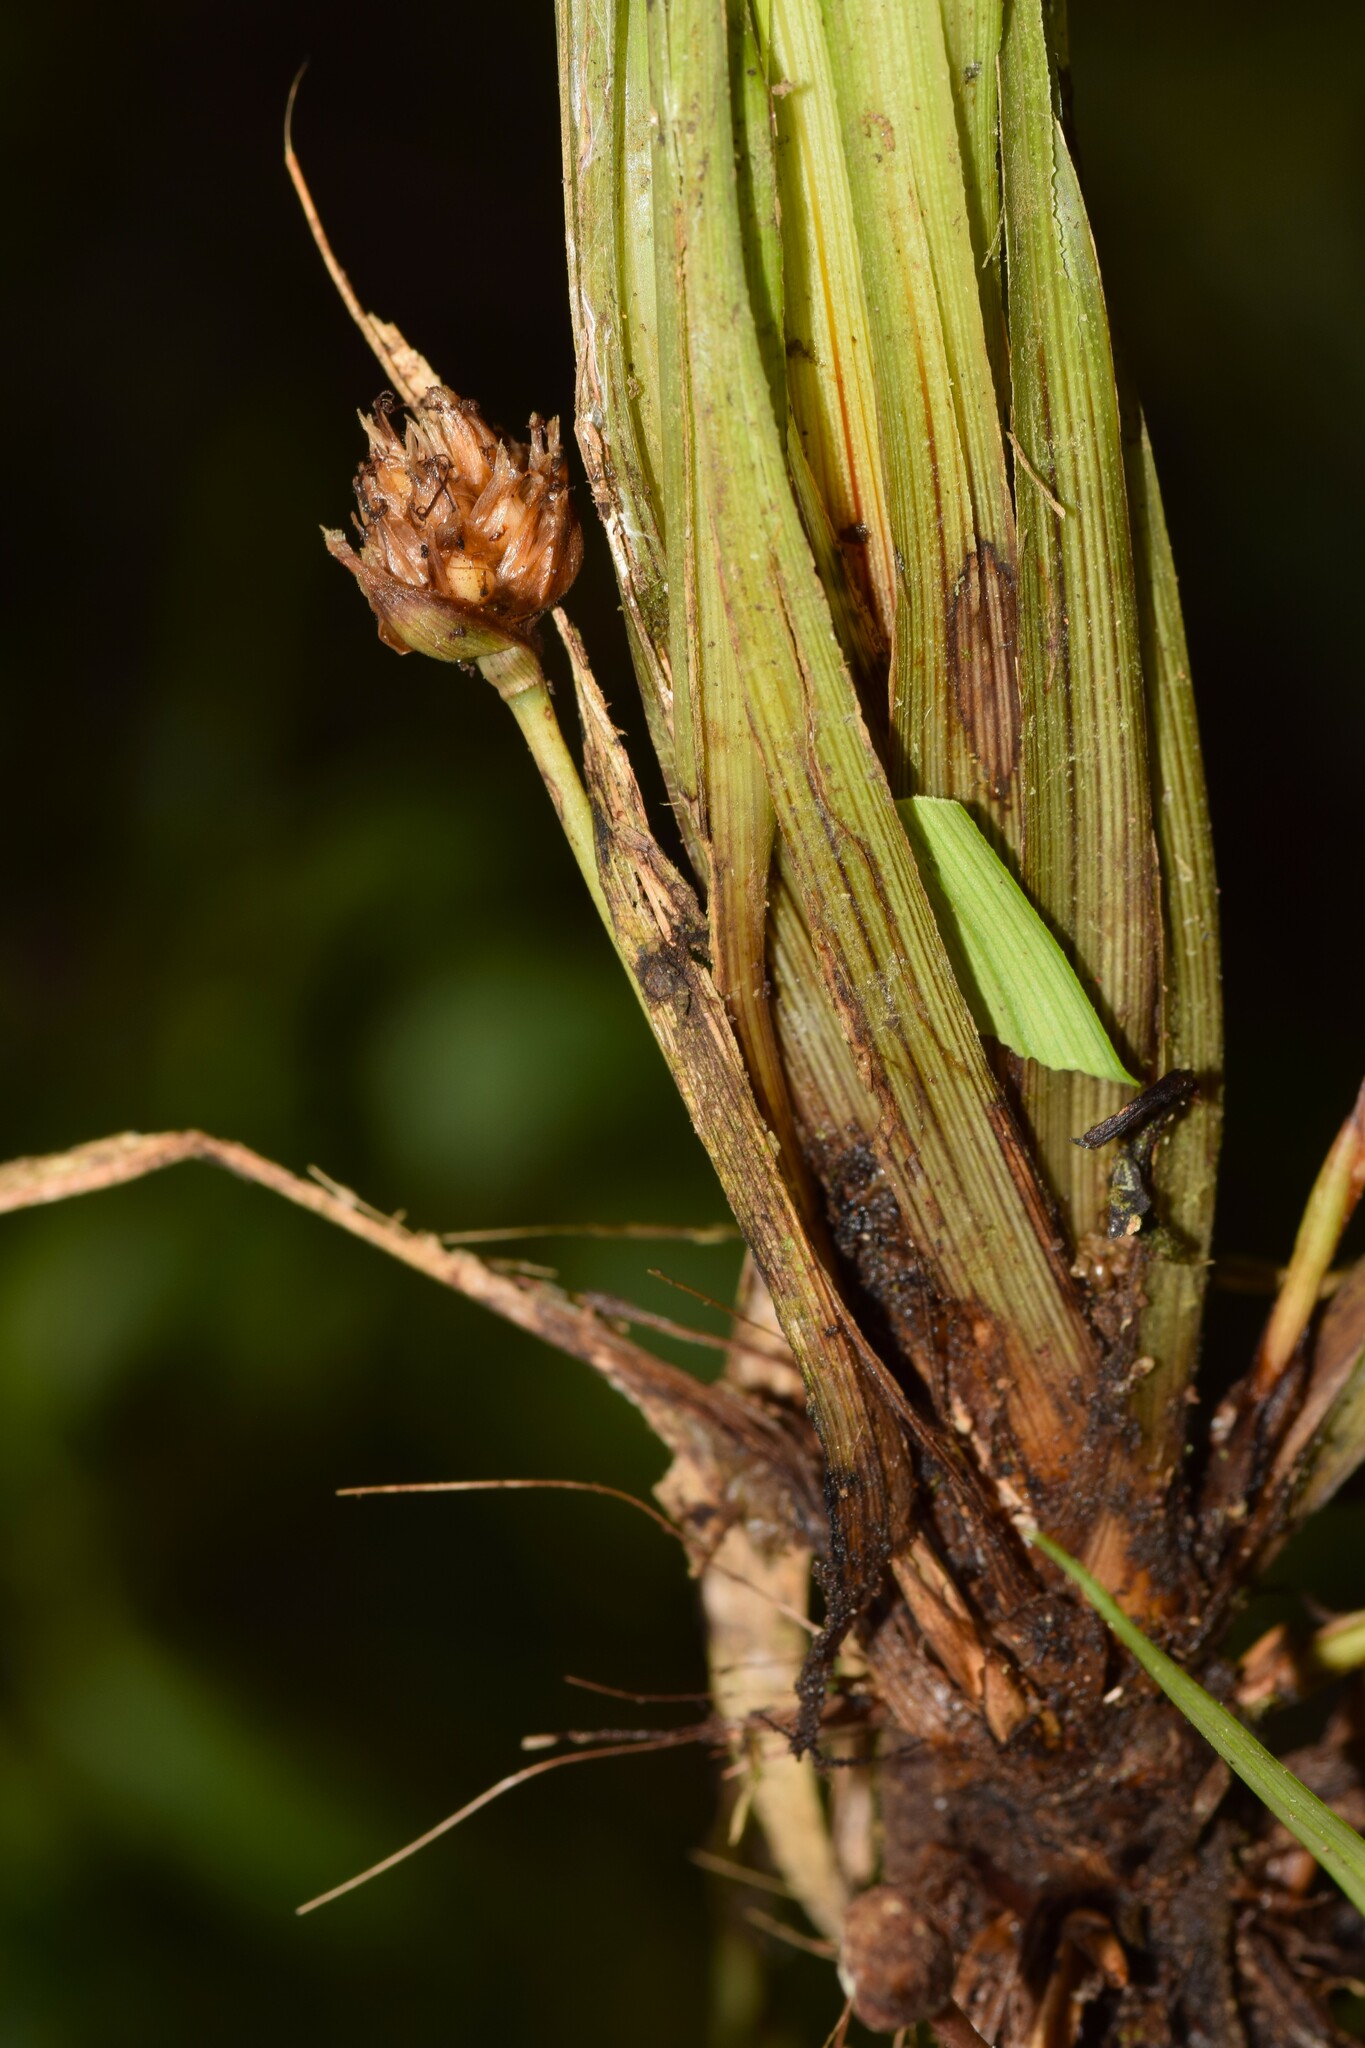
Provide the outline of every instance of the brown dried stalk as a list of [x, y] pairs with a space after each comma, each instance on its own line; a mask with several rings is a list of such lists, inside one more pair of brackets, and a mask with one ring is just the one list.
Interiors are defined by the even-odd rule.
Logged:
[[469, 1251], [445, 1246], [436, 1234], [417, 1232], [369, 1207], [356, 1193], [325, 1177], [305, 1180], [242, 1145], [197, 1131], [151, 1134], [127, 1133], [86, 1144], [60, 1154], [14, 1160], [0, 1167], [0, 1214], [109, 1189], [191, 1160], [212, 1164], [283, 1197], [588, 1365], [634, 1404], [676, 1457], [695, 1463], [721, 1497], [737, 1488], [758, 1515], [798, 1529], [820, 1518], [809, 1449], [800, 1432], [738, 1400], [727, 1386], [706, 1387], [622, 1336], [606, 1319], [542, 1279], [498, 1271]]

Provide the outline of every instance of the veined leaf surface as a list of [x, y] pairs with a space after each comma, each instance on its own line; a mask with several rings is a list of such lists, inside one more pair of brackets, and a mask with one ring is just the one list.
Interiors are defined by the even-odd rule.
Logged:
[[1014, 1051], [1052, 1068], [1133, 1083], [1057, 940], [962, 805], [951, 799], [917, 797], [898, 802], [950, 959], [979, 1029], [995, 1037]]

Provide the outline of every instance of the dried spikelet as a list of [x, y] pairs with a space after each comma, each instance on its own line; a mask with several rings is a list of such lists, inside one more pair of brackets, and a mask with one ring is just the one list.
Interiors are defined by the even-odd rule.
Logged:
[[569, 589], [582, 562], [582, 533], [573, 508], [557, 419], [546, 423], [532, 414], [529, 445], [499, 436], [487, 425], [475, 403], [438, 384], [429, 388], [400, 431], [393, 395], [381, 394], [371, 416], [362, 419], [371, 448], [355, 479], [361, 546], [358, 555], [339, 531], [325, 534], [329, 549], [356, 577], [379, 621], [380, 638], [399, 652], [417, 651], [445, 660], [468, 661], [526, 641], [537, 619]]

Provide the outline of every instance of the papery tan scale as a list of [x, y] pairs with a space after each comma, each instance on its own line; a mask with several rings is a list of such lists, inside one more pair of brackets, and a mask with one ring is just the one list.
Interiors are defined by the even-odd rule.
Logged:
[[420, 651], [442, 659], [471, 660], [526, 637], [538, 617], [568, 591], [582, 560], [582, 537], [570, 494], [557, 421], [531, 416], [529, 444], [498, 437], [472, 402], [434, 384], [399, 431], [392, 397], [383, 397], [363, 423], [371, 448], [355, 479], [361, 541], [358, 554], [339, 532], [326, 535], [329, 548], [356, 576], [379, 620], [381, 638], [401, 652]]

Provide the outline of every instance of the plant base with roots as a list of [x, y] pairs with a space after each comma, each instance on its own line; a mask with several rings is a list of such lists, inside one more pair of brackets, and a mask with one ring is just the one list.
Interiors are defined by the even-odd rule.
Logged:
[[[830, 1945], [843, 1941], [842, 1973], [857, 2010], [890, 2033], [920, 2017], [894, 1944], [856, 1947], [850, 1902], [908, 1901], [954, 2003], [939, 2020], [940, 2038], [1020, 2048], [1326, 2048], [1346, 2041], [1328, 2017], [1327, 1994], [1365, 1973], [1365, 1928], [1294, 1838], [1263, 1811], [1065, 1586], [1037, 1577], [1021, 1541], [1013, 1563], [1034, 1588], [1009, 1631], [1021, 1677], [1001, 1685], [987, 1658], [973, 1660], [965, 1601], [956, 1674], [925, 1647], [924, 1623], [954, 1596], [922, 1550], [908, 1600], [903, 1568], [855, 1622], [822, 1705], [815, 1754], [792, 1754], [810, 1627], [801, 1625], [812, 1568], [828, 1571], [829, 1525], [820, 1508], [821, 1455], [794, 1364], [751, 1266], [724, 1375], [709, 1388], [645, 1352], [602, 1314], [534, 1276], [508, 1273], [380, 1214], [322, 1175], [303, 1181], [244, 1147], [193, 1132], [119, 1138], [0, 1168], [0, 1213], [97, 1191], [191, 1159], [213, 1163], [285, 1197], [589, 1364], [633, 1402], [674, 1456], [658, 1491], [700, 1578], [710, 1637], [714, 1709], [740, 1771], [739, 1790], [783, 1882]], [[1288, 1759], [1303, 1780], [1351, 1821], [1365, 1820], [1358, 1691], [1337, 1702], [1317, 1742]], [[1205, 1683], [1246, 1700], [1296, 1684], [1292, 1662], [1271, 1640], [1236, 1671], [1203, 1658]], [[1336, 1342], [1365, 1316], [1365, 1281], [1358, 1270], [1339, 1291], [1309, 1356], [1306, 1402], [1322, 1375], [1340, 1377]], [[925, 1497], [940, 1504], [954, 1487], [920, 1455]], [[941, 1512], [939, 1528], [961, 1542], [961, 1520]]]
[[[1365, 1960], [1365, 1933], [1358, 1914], [1287, 1831], [1271, 1818], [1087, 1613], [1060, 1607], [1040, 1591], [1029, 1626], [1058, 1678], [1002, 1741], [990, 1730], [983, 1679], [963, 1691], [925, 1650], [900, 1598], [884, 1598], [864, 1615], [825, 1709], [818, 1755], [801, 1765], [758, 1759], [754, 1799], [780, 1869], [817, 1924], [831, 1926], [830, 1891], [854, 1897], [871, 1875], [916, 1903], [951, 1951], [955, 2003], [995, 2048], [1177, 2048], [1260, 2048], [1344, 2042], [1328, 2011], [1327, 1994], [1357, 1981]], [[1302, 1780], [1355, 1825], [1365, 1820], [1359, 1696], [1338, 1701], [1316, 1743], [1286, 1758]], [[801, 1814], [825, 1847], [803, 1837], [783, 1771], [826, 1778], [829, 1819], [810, 1801]], [[761, 1600], [749, 1603], [752, 1664], [772, 1672], [774, 1625]], [[846, 1770], [878, 1820], [875, 1844], [847, 1820]], [[1238, 1671], [1204, 1656], [1201, 1676], [1217, 1693], [1237, 1692]], [[772, 1568], [774, 1536], [750, 1525], [748, 1569]], [[795, 1727], [796, 1696], [768, 1700], [763, 1720]], [[696, 1526], [725, 1514], [718, 1499], [686, 1501], [684, 1514]], [[737, 1655], [733, 1630], [719, 1644], [720, 1659]], [[879, 2006], [874, 1982], [866, 2016], [875, 2026]], [[734, 1473], [729, 1494], [742, 1497], [744, 1476]]]

